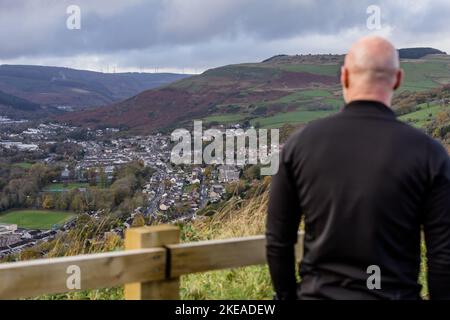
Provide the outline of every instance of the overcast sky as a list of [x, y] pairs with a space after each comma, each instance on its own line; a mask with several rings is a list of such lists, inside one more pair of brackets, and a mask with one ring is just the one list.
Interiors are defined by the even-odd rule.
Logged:
[[[0, 63], [19, 64], [35, 64], [63, 66], [100, 71], [157, 71], [200, 72], [209, 68], [234, 63], [260, 61], [277, 54], [344, 53], [351, 43], [358, 37], [376, 32], [391, 39], [397, 47], [430, 46], [450, 52], [450, 0], [388, 0], [384, 1], [348, 0], [80, 0], [0, 0]], [[69, 16], [66, 11], [69, 5], [77, 5], [81, 10], [81, 30], [68, 30], [66, 23]], [[367, 21], [369, 15], [366, 11], [369, 5], [378, 5], [381, 10], [381, 30], [368, 30]]]

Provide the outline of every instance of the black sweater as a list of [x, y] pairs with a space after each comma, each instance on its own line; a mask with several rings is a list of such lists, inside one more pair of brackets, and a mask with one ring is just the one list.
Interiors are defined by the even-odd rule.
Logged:
[[[426, 240], [428, 264], [428, 285], [431, 299], [450, 299], [450, 158], [441, 144], [420, 131], [397, 120], [391, 109], [381, 103], [370, 101], [355, 101], [345, 106], [341, 112], [333, 116], [313, 122], [289, 138], [281, 151], [279, 172], [272, 179], [267, 225], [267, 256], [274, 287], [280, 299], [417, 299], [421, 290], [418, 280], [420, 265], [420, 241], [422, 229]], [[294, 250], [300, 221], [303, 215], [305, 222], [304, 256], [300, 265], [301, 284], [296, 287]], [[373, 265], [379, 266], [381, 274], [381, 289], [368, 290], [367, 279], [373, 274], [366, 269]]]

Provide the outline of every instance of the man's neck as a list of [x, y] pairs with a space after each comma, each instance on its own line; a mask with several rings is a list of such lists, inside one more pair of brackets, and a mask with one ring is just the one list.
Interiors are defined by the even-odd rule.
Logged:
[[391, 107], [392, 103], [392, 95], [390, 94], [355, 94], [350, 96], [346, 102], [347, 103], [351, 103], [349, 102], [360, 100], [364, 100], [375, 101], [380, 102], [389, 107]]

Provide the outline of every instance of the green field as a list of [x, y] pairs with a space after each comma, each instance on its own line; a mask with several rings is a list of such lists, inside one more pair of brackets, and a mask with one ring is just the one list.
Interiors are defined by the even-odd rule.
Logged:
[[60, 225], [64, 223], [74, 217], [74, 213], [43, 210], [33, 210], [23, 210], [11, 211], [0, 215], [0, 223], [11, 224], [17, 224], [19, 228], [34, 229], [51, 229], [55, 225]]
[[322, 99], [321, 102], [326, 105], [330, 105], [337, 109], [338, 109], [344, 106], [344, 100], [341, 98], [324, 98], [326, 99]]
[[280, 68], [283, 70], [293, 72], [306, 72], [314, 74], [332, 76], [337, 76], [340, 68], [341, 67], [337, 64], [299, 64], [295, 65], [284, 65]]
[[445, 107], [437, 105], [434, 105], [427, 108], [428, 107], [423, 107], [420, 110], [400, 116], [399, 119], [403, 121], [407, 122], [417, 127], [422, 127], [429, 123], [440, 111], [444, 110]]
[[306, 90], [303, 90], [295, 92], [291, 94], [286, 95], [275, 101], [277, 103], [283, 103], [287, 104], [295, 102], [304, 102], [313, 101], [312, 98], [327, 98], [332, 97], [332, 93], [328, 90], [322, 89], [310, 89]]
[[[344, 105], [343, 100], [333, 96], [331, 91], [323, 89], [310, 89], [295, 92], [287, 95], [277, 100], [264, 103], [262, 105], [269, 106], [273, 104], [297, 105], [296, 111], [280, 112], [274, 115], [256, 117], [250, 114], [237, 113], [233, 114], [223, 114], [211, 115], [202, 119], [206, 122], [216, 122], [222, 124], [239, 123], [246, 119], [251, 118], [250, 123], [254, 126], [259, 123], [260, 128], [279, 128], [288, 123], [295, 124], [306, 123], [329, 115], [335, 113], [338, 109]], [[332, 110], [323, 110], [325, 106]], [[322, 108], [319, 110], [314, 110], [314, 108]]]
[[328, 116], [336, 112], [336, 110], [322, 110], [312, 111], [299, 110], [291, 112], [280, 113], [270, 117], [252, 119], [251, 124], [255, 126], [258, 122], [261, 128], [281, 128], [284, 124], [289, 123], [295, 123], [293, 124], [302, 123], [307, 123], [314, 120]]
[[214, 115], [203, 118], [203, 119], [205, 122], [209, 122], [228, 123], [235, 123], [239, 122], [244, 119], [245, 119], [245, 116], [241, 114], [223, 114], [221, 115]]
[[401, 65], [405, 72], [405, 77], [403, 85], [400, 87], [399, 92], [407, 90], [414, 91], [421, 91], [435, 88], [441, 85], [441, 83], [445, 83], [445, 80], [450, 78], [450, 67], [448, 61], [418, 61], [416, 62], [403, 62]]
[[44, 192], [61, 192], [68, 191], [79, 188], [86, 188], [90, 185], [87, 183], [68, 183], [65, 187], [63, 183], [54, 183], [49, 185], [44, 189]]
[[14, 164], [15, 167], [19, 167], [23, 169], [27, 169], [31, 168], [33, 164], [32, 163], [24, 162], [20, 162], [22, 163], [18, 163]]
[[309, 98], [304, 95], [304, 91], [299, 91], [292, 93], [282, 97], [277, 100], [274, 101], [274, 103], [280, 103], [289, 104], [295, 102], [303, 102], [307, 99]]
[[308, 89], [310, 90], [305, 90], [301, 91], [304, 96], [309, 98], [326, 97], [331, 97], [332, 95], [330, 91], [329, 90], [321, 89]]

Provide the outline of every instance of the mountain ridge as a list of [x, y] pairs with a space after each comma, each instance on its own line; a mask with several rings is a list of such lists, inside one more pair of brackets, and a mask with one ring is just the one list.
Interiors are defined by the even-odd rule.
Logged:
[[[198, 119], [221, 124], [229, 122], [238, 123], [249, 123], [256, 126], [271, 127], [278, 127], [286, 123], [305, 123], [317, 117], [325, 116], [336, 111], [343, 104], [339, 82], [339, 74], [344, 55], [322, 54], [324, 55], [279, 55], [257, 63], [246, 63], [224, 66], [207, 70], [202, 74], [183, 79], [157, 89], [145, 91], [124, 101], [102, 108], [67, 114], [57, 118], [61, 121], [94, 128], [105, 126], [121, 127], [135, 133], [148, 133], [185, 125], [187, 121]], [[406, 78], [400, 92], [409, 91], [413, 92], [433, 89], [450, 82], [450, 57], [439, 53], [426, 55], [416, 59], [402, 59], [402, 66], [406, 71]]]
[[[164, 73], [105, 73], [61, 67], [18, 65], [5, 65], [0, 65], [0, 92], [37, 104], [43, 107], [75, 109], [103, 106], [126, 99], [143, 91], [164, 85], [189, 76], [180, 74]], [[7, 105], [13, 109], [15, 105]]]

